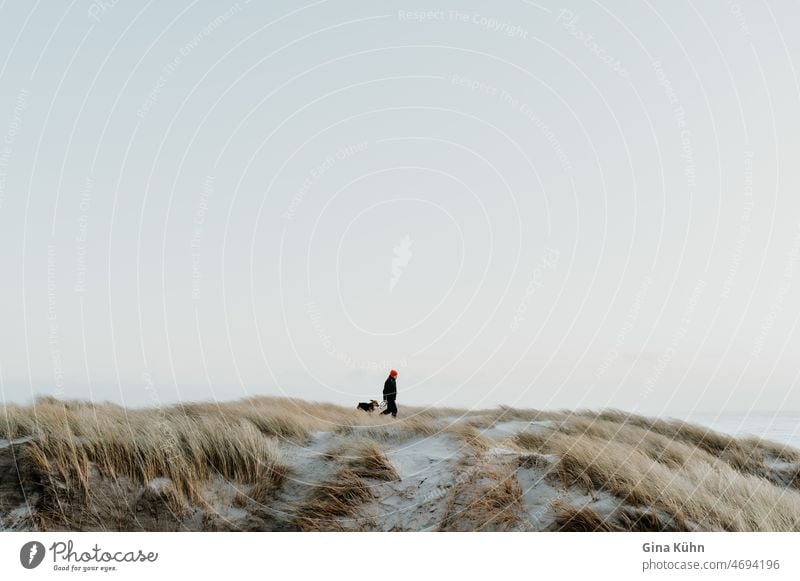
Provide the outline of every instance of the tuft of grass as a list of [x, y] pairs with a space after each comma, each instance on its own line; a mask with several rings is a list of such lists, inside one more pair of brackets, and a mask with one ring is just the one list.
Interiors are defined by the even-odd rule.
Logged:
[[360, 477], [352, 470], [346, 468], [338, 471], [332, 479], [317, 486], [311, 491], [309, 499], [299, 508], [294, 524], [297, 529], [303, 531], [339, 531], [344, 530], [340, 519], [352, 517], [362, 505], [373, 499], [373, 493]]
[[607, 521], [595, 510], [588, 506], [575, 507], [567, 503], [560, 499], [556, 499], [551, 503], [551, 507], [555, 515], [554, 520], [553, 528], [558, 531], [565, 532], [610, 532], [620, 529], [613, 524]]
[[486, 451], [492, 446], [492, 442], [482, 434], [472, 425], [468, 423], [463, 423], [448, 427], [446, 431], [450, 432], [473, 453], [481, 453]]
[[165, 510], [177, 518], [185, 517], [190, 513], [189, 508], [185, 500], [170, 480], [162, 479], [161, 481], [157, 480], [147, 484], [143, 489], [136, 501], [135, 509], [138, 511], [148, 511], [154, 518], [158, 518]]
[[687, 523], [676, 523], [670, 519], [663, 519], [656, 511], [643, 509], [638, 509], [631, 507], [625, 507], [618, 512], [617, 517], [617, 525], [620, 529], [631, 532], [686, 532], [691, 530]]
[[364, 506], [375, 498], [374, 487], [367, 482], [369, 479], [388, 482], [400, 480], [399, 475], [394, 467], [387, 459], [379, 443], [371, 439], [359, 438], [327, 452], [322, 456], [328, 461], [335, 464], [336, 470], [333, 476], [314, 487], [303, 503], [297, 510], [293, 525], [296, 529], [306, 531], [338, 531], [345, 530], [346, 519], [350, 519], [358, 525], [360, 521], [355, 517]]
[[439, 524], [439, 531], [505, 531], [514, 530], [520, 522], [520, 516], [523, 511], [522, 498], [523, 494], [517, 476], [517, 461], [507, 461], [497, 464], [487, 461], [487, 457], [479, 456], [475, 458], [466, 457], [457, 467], [455, 479], [446, 501], [445, 510]]
[[470, 504], [467, 517], [477, 522], [476, 531], [487, 530], [512, 530], [519, 522], [520, 515], [523, 511], [522, 500], [522, 490], [516, 475], [516, 470], [505, 470], [501, 469], [488, 474], [484, 472], [484, 477], [488, 476], [489, 485], [482, 489], [477, 500]]
[[523, 431], [515, 434], [512, 440], [516, 446], [524, 450], [528, 450], [536, 452], [543, 453], [548, 449], [548, 443], [550, 439], [550, 434], [545, 434], [538, 432]]
[[379, 444], [373, 441], [365, 440], [354, 442], [349, 448], [345, 461], [347, 468], [360, 478], [370, 478], [383, 481], [396, 481], [400, 479], [399, 474], [392, 464], [388, 461]]

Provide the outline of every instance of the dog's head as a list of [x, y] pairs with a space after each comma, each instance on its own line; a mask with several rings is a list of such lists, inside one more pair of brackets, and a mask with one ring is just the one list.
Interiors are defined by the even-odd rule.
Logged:
[[379, 408], [380, 407], [380, 403], [376, 400], [370, 400], [370, 406], [371, 410], [374, 410]]

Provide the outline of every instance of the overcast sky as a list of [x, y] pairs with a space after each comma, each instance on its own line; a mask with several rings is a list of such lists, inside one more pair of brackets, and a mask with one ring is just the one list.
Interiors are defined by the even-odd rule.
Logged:
[[795, 30], [800, 8], [795, 2], [478, 2], [401, 3], [380, 1], [119, 2], [0, 3], [0, 379], [3, 401], [28, 402], [36, 395], [115, 401], [134, 405], [267, 394], [351, 404], [378, 396], [389, 368], [398, 368], [399, 404], [485, 406], [500, 404], [546, 408], [615, 407], [646, 412], [800, 409], [797, 355], [800, 350], [800, 41]]

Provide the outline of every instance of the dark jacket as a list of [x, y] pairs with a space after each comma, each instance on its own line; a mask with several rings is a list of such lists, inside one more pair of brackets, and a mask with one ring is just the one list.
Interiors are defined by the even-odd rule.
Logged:
[[395, 377], [389, 376], [385, 382], [383, 390], [383, 397], [387, 400], [394, 400], [397, 394], [396, 379]]

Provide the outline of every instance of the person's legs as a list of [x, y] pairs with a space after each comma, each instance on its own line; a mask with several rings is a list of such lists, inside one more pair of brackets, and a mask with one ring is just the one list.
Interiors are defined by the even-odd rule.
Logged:
[[387, 402], [387, 411], [390, 411], [393, 417], [397, 417], [397, 408], [396, 403], [394, 399], [393, 399]]

